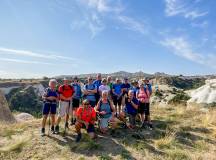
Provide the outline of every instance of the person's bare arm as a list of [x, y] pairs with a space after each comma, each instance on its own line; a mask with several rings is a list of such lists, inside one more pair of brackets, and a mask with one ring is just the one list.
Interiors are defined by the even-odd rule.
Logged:
[[138, 109], [138, 105], [136, 104], [132, 101], [131, 102], [132, 106], [136, 109]]
[[114, 106], [112, 101], [111, 103], [110, 101], [110, 106], [112, 110], [112, 115], [114, 116], [116, 111]]
[[116, 94], [114, 89], [112, 89], [112, 93], [117, 96], [117, 94]]
[[125, 106], [125, 102], [126, 94], [125, 95], [122, 99], [122, 106]]

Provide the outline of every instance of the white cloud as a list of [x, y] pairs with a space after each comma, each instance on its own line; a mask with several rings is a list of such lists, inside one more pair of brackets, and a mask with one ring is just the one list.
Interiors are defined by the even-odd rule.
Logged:
[[102, 13], [103, 12], [121, 12], [123, 9], [122, 4], [121, 6], [120, 0], [79, 0], [82, 4], [86, 5], [91, 8], [96, 9], [97, 11]]
[[[178, 15], [182, 16], [186, 18], [194, 19], [200, 17], [206, 16], [209, 13], [206, 11], [199, 11], [198, 9], [194, 8], [192, 4], [187, 0], [165, 0], [165, 6], [166, 4], [165, 12], [167, 16], [174, 16]], [[196, 1], [193, 3], [198, 3], [201, 1]]]
[[148, 30], [146, 25], [138, 21], [137, 21], [134, 19], [130, 17], [124, 16], [119, 16], [118, 18], [120, 21], [121, 22], [124, 24], [125, 28], [127, 28], [129, 30], [135, 31], [141, 33], [141, 34], [145, 34], [148, 33]]
[[37, 73], [39, 74], [31, 72], [20, 71], [22, 72], [18, 71], [14, 71], [13, 69], [13, 71], [9, 70], [5, 71], [7, 70], [0, 70], [0, 77], [3, 78], [9, 79], [13, 78], [11, 79], [27, 78], [41, 78], [45, 75], [51, 77], [51, 75], [48, 75], [44, 73], [45, 74]]
[[24, 56], [38, 58], [50, 59], [59, 60], [59, 59], [64, 60], [77, 60], [77, 59], [69, 57], [57, 55], [50, 54], [44, 53], [39, 53], [26, 50], [20, 50], [8, 48], [2, 47], [0, 47], [0, 54], [13, 55]]
[[7, 62], [17, 63], [30, 64], [39, 64], [48, 65], [52, 65], [54, 64], [50, 63], [38, 61], [23, 60], [19, 59], [7, 58], [0, 58], [0, 61]]
[[216, 69], [216, 55], [214, 54], [202, 54], [195, 51], [194, 50], [189, 42], [187, 42], [183, 37], [179, 37], [177, 38], [167, 38], [163, 41], [160, 43], [164, 46], [168, 48], [176, 55], [184, 58], [197, 63], [209, 66]]
[[79, 30], [85, 28], [91, 32], [91, 38], [93, 38], [101, 32], [106, 28], [106, 25], [104, 21], [105, 18], [112, 17], [114, 13], [116, 15], [117, 15], [121, 13], [124, 9], [122, 3], [121, 5], [121, 0], [77, 0], [77, 4], [80, 5], [80, 9], [83, 15], [83, 18], [80, 20], [74, 20], [71, 25], [72, 30]]
[[71, 29], [74, 30], [79, 30], [83, 28], [85, 28], [91, 32], [91, 38], [95, 38], [94, 37], [105, 29], [105, 26], [100, 18], [98, 14], [94, 13], [89, 14], [91, 15], [87, 14], [84, 16], [84, 20], [80, 21], [74, 21], [71, 25]]

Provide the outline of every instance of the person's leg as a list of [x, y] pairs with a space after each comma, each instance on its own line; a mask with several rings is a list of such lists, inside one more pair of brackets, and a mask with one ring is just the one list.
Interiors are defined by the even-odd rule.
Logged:
[[51, 130], [54, 134], [55, 127], [54, 129], [55, 121], [56, 111], [57, 105], [55, 104], [51, 104], [51, 111], [50, 112], [51, 116], [50, 114], [51, 118]]
[[104, 135], [107, 131], [108, 125], [108, 120], [110, 119], [106, 118], [101, 118], [99, 125], [100, 126], [100, 130]]
[[73, 99], [73, 109], [72, 120], [71, 121], [72, 125], [74, 125], [76, 121], [76, 116], [77, 108], [79, 107], [80, 103], [80, 99]]
[[64, 103], [65, 111], [65, 127], [68, 128], [69, 128], [68, 122], [70, 114], [70, 108], [71, 110], [70, 105], [71, 102], [66, 102]]
[[45, 128], [46, 123], [48, 115], [43, 115], [42, 124], [42, 128]]
[[113, 117], [109, 120], [110, 122], [112, 130], [113, 129], [117, 128], [117, 124], [121, 121], [118, 119]]
[[64, 104], [61, 100], [59, 103], [59, 110], [58, 117], [56, 123], [55, 131], [57, 135], [59, 132], [59, 125], [61, 121], [62, 117], [65, 117], [66, 109]]
[[117, 117], [117, 108], [118, 110], [117, 103], [117, 97], [115, 96], [113, 96], [113, 103], [115, 108], [116, 114]]
[[125, 115], [126, 116], [125, 112], [121, 112], [119, 116], [119, 119], [125, 123], [126, 121]]
[[129, 118], [129, 120], [130, 128], [133, 129], [135, 128], [136, 123], [135, 119], [136, 115], [131, 115], [130, 113]]
[[54, 128], [55, 122], [55, 114], [51, 114], [51, 132], [54, 133], [55, 131], [55, 126]]
[[45, 134], [45, 129], [47, 118], [49, 114], [50, 110], [50, 104], [46, 103], [44, 103], [43, 108], [43, 117], [41, 127], [41, 135], [44, 136]]
[[93, 124], [89, 124], [89, 126], [87, 130], [87, 134], [88, 133], [90, 138], [92, 139], [96, 138], [95, 129]]
[[78, 122], [76, 122], [75, 125], [75, 127], [77, 135], [76, 142], [79, 142], [80, 141], [82, 136], [81, 133], [81, 129], [83, 124]]
[[145, 122], [147, 122], [148, 127], [151, 129], [153, 129], [153, 126], [151, 122], [150, 115], [150, 104], [148, 103], [146, 103], [146, 109], [145, 118]]

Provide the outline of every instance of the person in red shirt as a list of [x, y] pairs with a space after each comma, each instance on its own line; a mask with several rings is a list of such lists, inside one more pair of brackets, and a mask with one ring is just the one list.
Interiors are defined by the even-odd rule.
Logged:
[[70, 84], [69, 86], [69, 82], [67, 78], [64, 78], [63, 82], [64, 84], [60, 86], [58, 90], [59, 94], [59, 108], [58, 117], [56, 125], [55, 132], [57, 135], [59, 132], [59, 126], [61, 119], [61, 118], [65, 117], [65, 128], [68, 128], [68, 124], [70, 109], [71, 101], [74, 93], [74, 89]]
[[78, 142], [80, 141], [82, 136], [81, 133], [81, 128], [84, 127], [85, 127], [91, 139], [94, 139], [96, 137], [95, 133], [95, 129], [94, 125], [96, 120], [96, 113], [94, 109], [94, 108], [91, 107], [88, 100], [84, 100], [82, 106], [80, 106], [77, 110], [76, 115], [77, 120], [75, 125], [76, 131], [78, 135], [77, 134], [76, 142]]

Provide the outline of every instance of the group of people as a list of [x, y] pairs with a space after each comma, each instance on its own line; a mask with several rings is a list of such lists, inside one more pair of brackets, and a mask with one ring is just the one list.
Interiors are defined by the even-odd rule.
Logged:
[[[98, 74], [96, 80], [93, 81], [92, 77], [88, 77], [87, 82], [82, 86], [79, 80], [76, 76], [71, 84], [67, 78], [64, 77], [63, 84], [59, 86], [57, 91], [56, 89], [58, 82], [54, 79], [49, 80], [49, 87], [45, 91], [43, 95], [43, 99], [44, 103], [43, 108], [43, 116], [41, 133], [43, 137], [45, 134], [45, 125], [48, 117], [50, 114], [51, 124], [51, 132], [54, 134], [59, 134], [59, 126], [61, 119], [65, 119], [65, 131], [69, 126], [69, 120], [72, 121], [70, 125], [74, 125], [77, 133], [76, 141], [78, 142], [82, 139], [81, 129], [84, 128], [88, 131], [87, 132], [92, 139], [96, 137], [95, 130], [96, 121], [98, 121], [98, 125], [99, 129], [102, 134], [106, 134], [110, 125], [111, 129], [111, 133], [114, 132], [118, 124], [122, 124], [126, 128], [133, 130], [136, 125], [136, 118], [139, 117], [142, 123], [142, 127], [152, 129], [153, 127], [150, 118], [150, 99], [152, 92], [152, 87], [148, 79], [144, 79], [137, 81], [133, 81], [130, 85], [128, 78], [124, 78], [124, 82], [117, 78], [115, 82], [112, 82], [112, 77], [102, 78], [101, 74]], [[59, 105], [58, 110], [58, 115], [56, 120], [57, 109], [57, 105]]]

